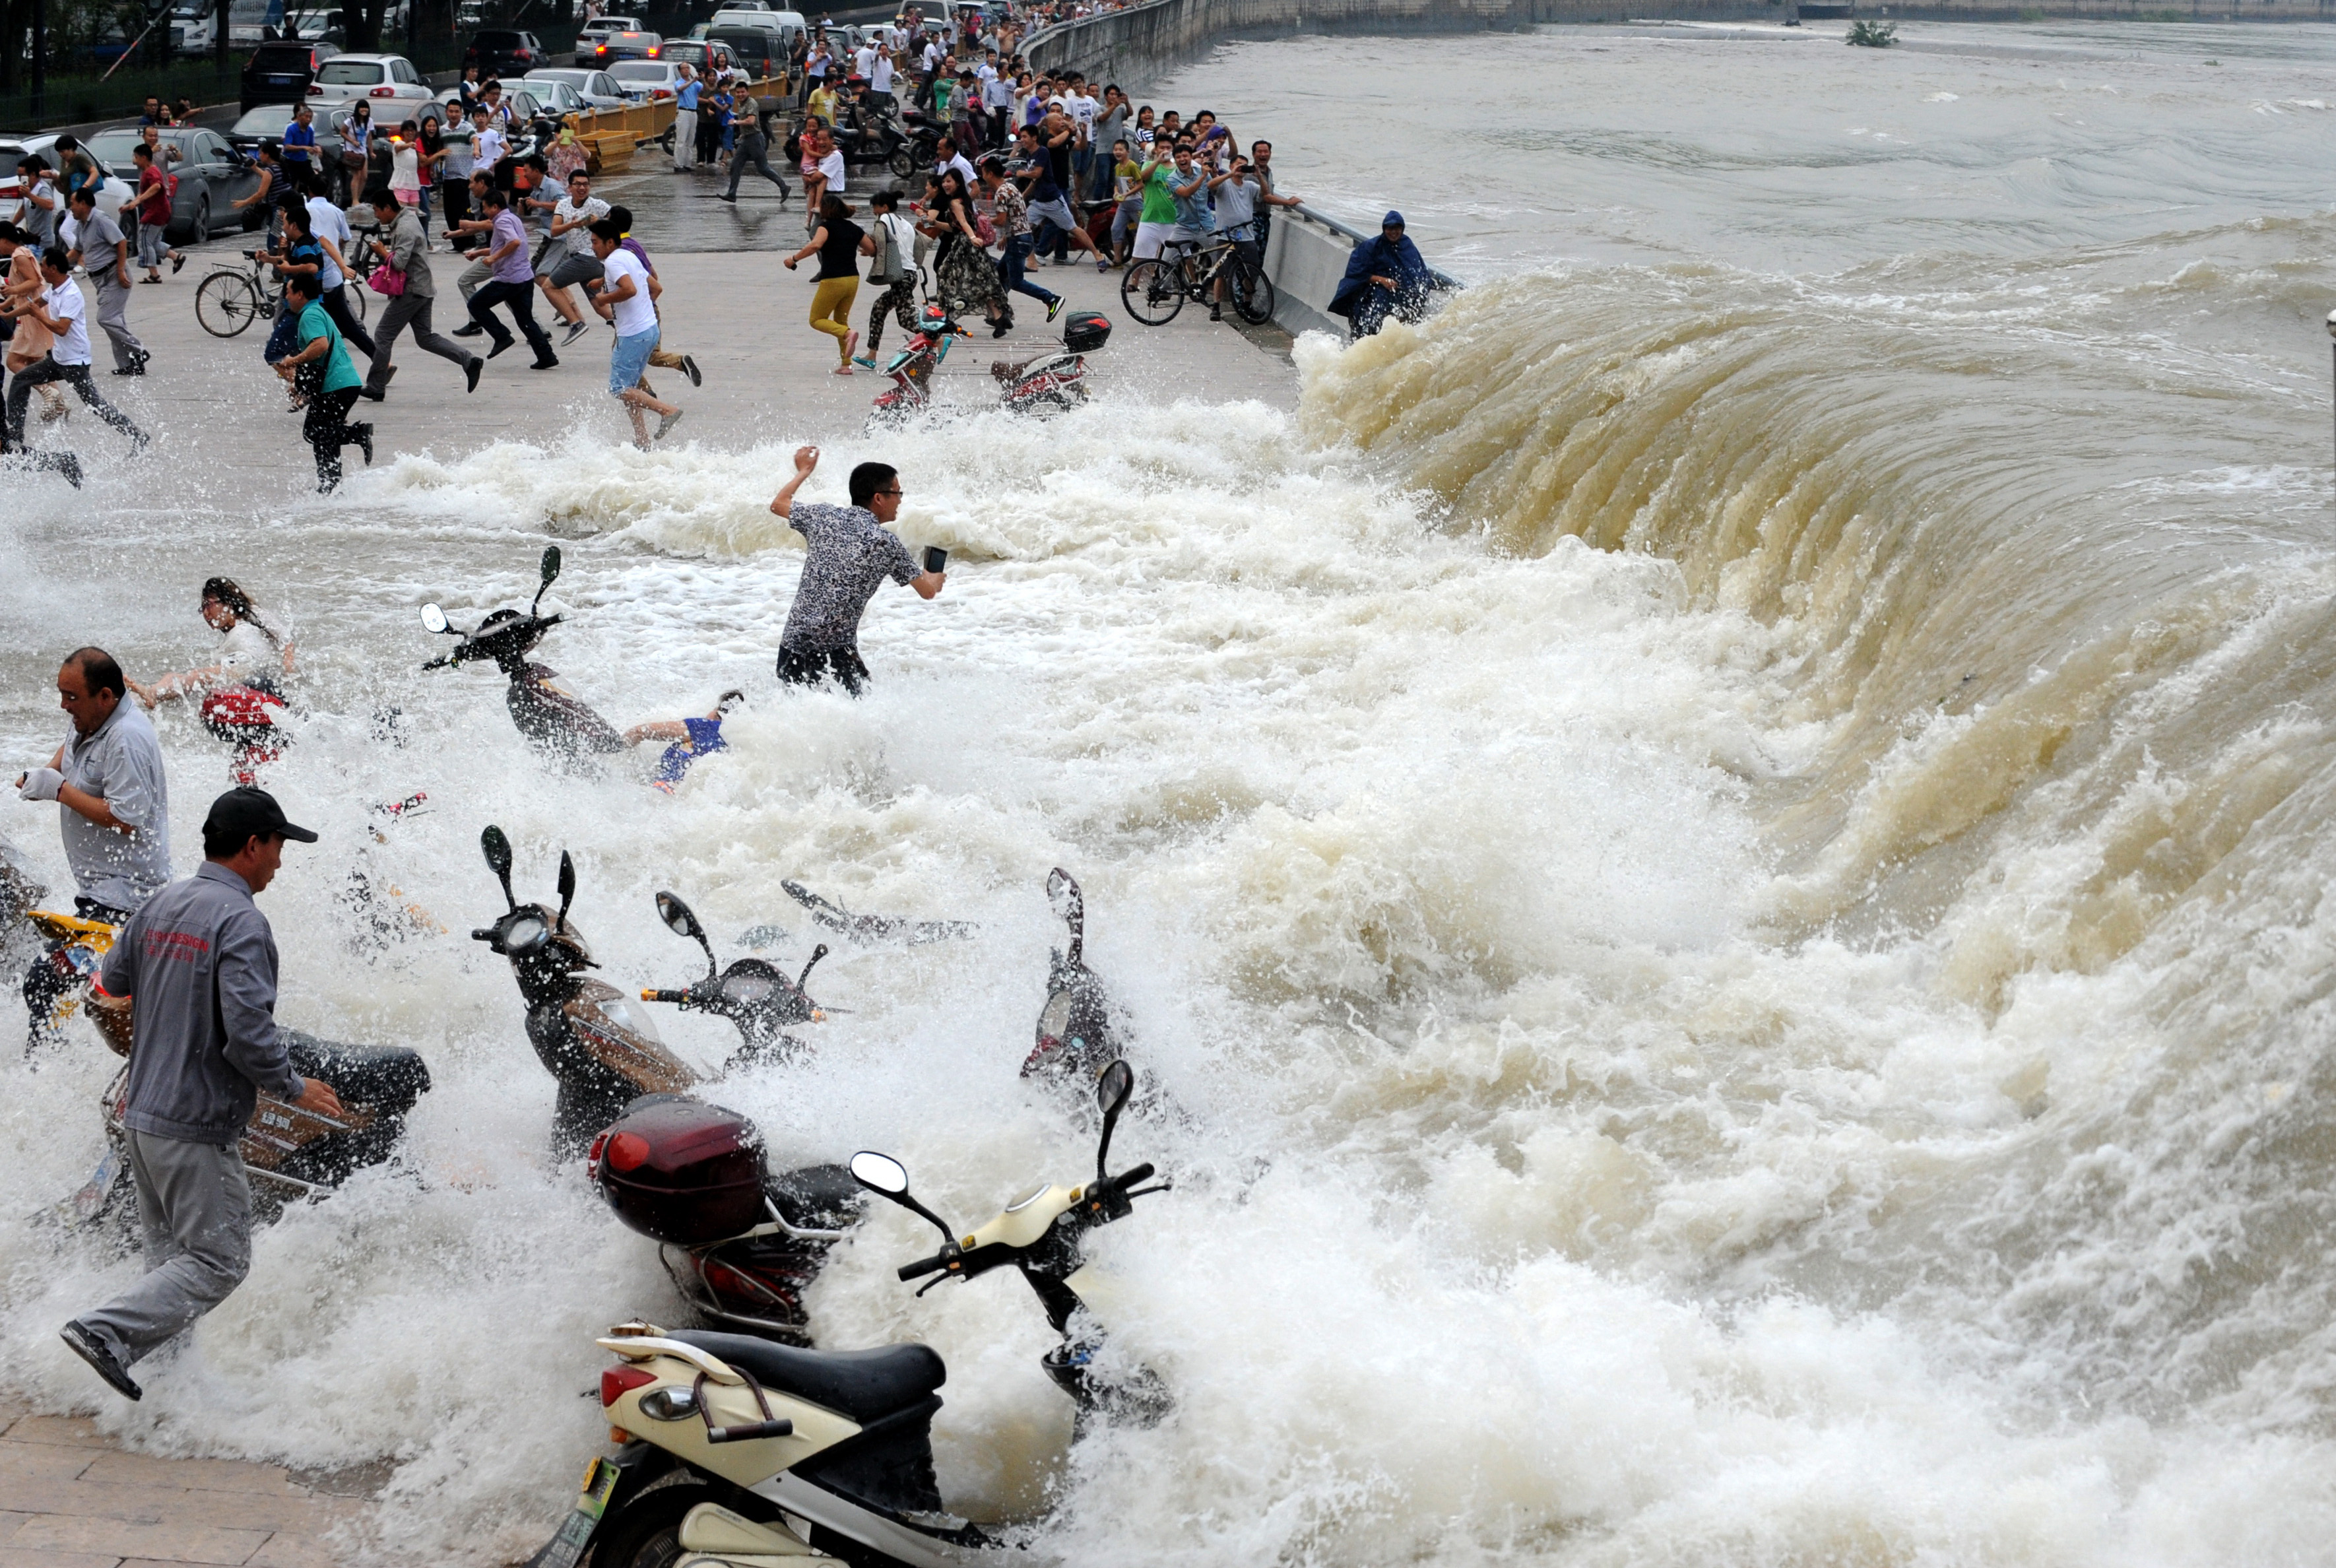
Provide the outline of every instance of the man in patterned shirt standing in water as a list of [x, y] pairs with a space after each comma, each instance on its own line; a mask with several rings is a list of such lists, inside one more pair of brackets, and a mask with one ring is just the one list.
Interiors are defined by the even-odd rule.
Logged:
[[921, 570], [905, 545], [883, 526], [895, 520], [902, 495], [896, 469], [872, 462], [855, 466], [849, 482], [851, 506], [794, 502], [795, 491], [813, 473], [820, 455], [817, 446], [804, 446], [794, 454], [796, 475], [777, 493], [769, 509], [806, 537], [807, 555], [798, 590], [783, 634], [776, 671], [783, 683], [812, 686], [831, 670], [848, 692], [857, 696], [869, 675], [857, 649], [858, 623], [876, 589], [888, 577], [930, 600], [939, 592], [946, 579], [942, 571]]

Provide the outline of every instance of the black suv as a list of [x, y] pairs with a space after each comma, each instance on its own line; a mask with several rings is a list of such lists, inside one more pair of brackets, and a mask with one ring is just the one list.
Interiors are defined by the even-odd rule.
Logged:
[[753, 27], [710, 29], [706, 41], [727, 45], [742, 68], [754, 77], [769, 77], [780, 74], [784, 70], [787, 55], [785, 37], [777, 31]]
[[520, 77], [533, 70], [550, 66], [553, 62], [533, 34], [513, 29], [489, 29], [477, 30], [472, 35], [463, 55], [463, 67], [478, 66], [482, 82], [491, 77]]
[[259, 43], [245, 63], [240, 79], [240, 105], [245, 113], [258, 106], [280, 103], [296, 103], [305, 100], [320, 63], [341, 52], [334, 44], [287, 40]]

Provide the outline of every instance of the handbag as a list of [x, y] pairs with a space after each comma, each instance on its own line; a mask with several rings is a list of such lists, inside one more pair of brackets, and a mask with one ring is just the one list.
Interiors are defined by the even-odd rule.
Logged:
[[385, 297], [399, 297], [406, 291], [406, 274], [383, 263], [375, 268], [367, 278], [367, 285], [374, 292]]

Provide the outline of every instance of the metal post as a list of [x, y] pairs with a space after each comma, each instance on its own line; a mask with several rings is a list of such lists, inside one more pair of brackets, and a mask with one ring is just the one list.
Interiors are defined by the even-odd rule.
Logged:
[[[2332, 339], [2336, 339], [2336, 311], [2331, 311], [2327, 320], [2327, 326]], [[2336, 394], [2336, 358], [2331, 359], [2331, 391]], [[2331, 355], [2336, 357], [2336, 345], [2331, 345]]]

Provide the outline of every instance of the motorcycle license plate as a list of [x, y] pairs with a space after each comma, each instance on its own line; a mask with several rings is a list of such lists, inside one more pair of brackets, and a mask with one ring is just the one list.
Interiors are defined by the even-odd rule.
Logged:
[[529, 1568], [573, 1568], [592, 1538], [621, 1472], [606, 1459], [597, 1457], [589, 1466], [576, 1505], [553, 1538], [530, 1562]]

